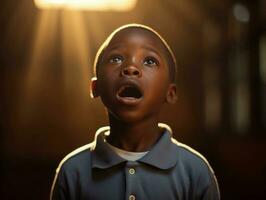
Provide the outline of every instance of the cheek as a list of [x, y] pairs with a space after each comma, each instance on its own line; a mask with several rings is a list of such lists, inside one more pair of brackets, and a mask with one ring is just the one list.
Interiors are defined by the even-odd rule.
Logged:
[[101, 88], [108, 88], [108, 86], [114, 82], [116, 76], [115, 75], [113, 72], [113, 71], [106, 69], [102, 69], [99, 73], [98, 81]]
[[165, 70], [164, 72], [163, 70], [161, 71], [156, 72], [158, 73], [150, 74], [147, 78], [147, 82], [149, 83], [149, 87], [152, 88], [152, 91], [159, 94], [163, 94], [166, 92], [162, 92], [167, 90], [167, 87], [169, 83], [169, 77]]
[[98, 84], [99, 94], [103, 103], [107, 107], [113, 103], [115, 96], [115, 81], [117, 79], [115, 74], [111, 72], [106, 71], [99, 73]]
[[152, 104], [156, 106], [161, 104], [165, 102], [166, 97], [167, 93], [167, 84], [163, 84], [166, 82], [163, 80], [159, 80], [161, 81], [152, 82], [150, 86], [148, 87], [147, 91], [148, 103], [149, 101], [151, 105]]

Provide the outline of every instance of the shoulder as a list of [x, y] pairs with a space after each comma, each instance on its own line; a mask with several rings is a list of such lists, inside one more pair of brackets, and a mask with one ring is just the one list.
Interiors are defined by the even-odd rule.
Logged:
[[173, 138], [171, 138], [172, 143], [175, 145], [177, 152], [178, 159], [178, 163], [176, 169], [181, 170], [182, 174], [183, 174], [187, 175], [188, 179], [190, 182], [191, 186], [196, 193], [197, 195], [204, 196], [204, 199], [220, 199], [220, 195], [218, 183], [216, 177], [212, 168], [206, 158], [201, 154], [197, 151], [187, 145], [184, 144], [179, 142]]
[[87, 164], [91, 163], [90, 162], [91, 156], [91, 152], [95, 146], [95, 142], [94, 142], [87, 144], [76, 149], [65, 156], [61, 161], [58, 166], [56, 170], [56, 174], [57, 173], [63, 169], [64, 170], [68, 170], [82, 167], [84, 165], [88, 166]]
[[[206, 194], [211, 195], [218, 197], [214, 199], [220, 199], [218, 198], [219, 194], [219, 188], [217, 180], [214, 172], [211, 166], [205, 157], [197, 151], [187, 145], [183, 144], [172, 138], [172, 143], [176, 146], [178, 154], [179, 160], [179, 169], [182, 168], [182, 172], [184, 172], [184, 174], [188, 175], [189, 179], [194, 183], [194, 187], [200, 188], [204, 190], [208, 187]], [[200, 187], [197, 186], [200, 185]]]
[[[52, 199], [53, 194], [58, 195], [58, 191], [59, 193], [63, 188], [63, 190], [67, 187], [68, 183], [72, 183], [76, 181], [79, 175], [89, 173], [88, 167], [90, 163], [91, 158], [91, 152], [95, 146], [95, 142], [91, 143], [78, 148], [70, 153], [64, 157], [57, 167], [55, 176], [53, 182], [50, 195], [50, 199]], [[71, 188], [74, 190], [76, 189]], [[69, 184], [72, 185], [74, 184]]]
[[210, 174], [214, 174], [214, 172], [212, 168], [206, 158], [200, 153], [194, 149], [187, 145], [177, 141], [176, 139], [172, 138], [171, 139], [172, 143], [176, 146], [177, 151], [177, 155], [179, 158], [179, 162], [185, 167], [193, 171], [198, 171], [204, 172], [204, 171]]
[[183, 165], [184, 167], [189, 169], [190, 168], [194, 171], [199, 172], [200, 169], [205, 169], [205, 171], [210, 171], [208, 172], [214, 173], [209, 163], [205, 157], [197, 151], [187, 145], [184, 144], [178, 141], [172, 137], [173, 133], [172, 129], [166, 124], [162, 123], [159, 123], [158, 126], [164, 129], [170, 134], [170, 138], [173, 148], [173, 153], [176, 155], [172, 155], [178, 157], [179, 164]]
[[[56, 170], [57, 175], [60, 171], [62, 171], [77, 170], [83, 170], [88, 171], [88, 166], [90, 166], [92, 150], [93, 151], [95, 150], [98, 136], [102, 133], [107, 132], [109, 129], [108, 125], [103, 127], [99, 128], [96, 132], [93, 142], [90, 143], [80, 147], [71, 152], [62, 159]], [[100, 145], [98, 144], [97, 144], [98, 147]]]

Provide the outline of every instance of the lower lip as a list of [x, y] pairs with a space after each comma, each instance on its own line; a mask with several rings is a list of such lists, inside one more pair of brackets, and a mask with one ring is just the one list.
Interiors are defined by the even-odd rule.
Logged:
[[141, 100], [142, 98], [125, 97], [120, 97], [118, 94], [117, 97], [118, 101], [126, 105], [133, 106], [137, 105]]

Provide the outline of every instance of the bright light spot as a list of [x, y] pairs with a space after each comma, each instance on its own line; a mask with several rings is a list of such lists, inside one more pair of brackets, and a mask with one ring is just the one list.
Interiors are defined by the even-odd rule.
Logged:
[[233, 13], [236, 19], [241, 22], [245, 23], [249, 22], [250, 18], [250, 15], [249, 11], [247, 7], [241, 4], [235, 4], [233, 8]]
[[81, 10], [85, 10], [112, 11], [128, 11], [134, 8], [136, 4], [137, 0], [34, 0], [36, 6], [41, 9], [68, 9]]

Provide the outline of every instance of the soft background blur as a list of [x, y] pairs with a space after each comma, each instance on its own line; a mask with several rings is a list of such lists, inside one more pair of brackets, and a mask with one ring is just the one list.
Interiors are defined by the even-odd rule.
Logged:
[[0, 6], [0, 111], [1, 183], [0, 199], [33, 199], [44, 200], [48, 198], [56, 167], [61, 159], [72, 150], [91, 141], [97, 128], [107, 123], [104, 109], [99, 99], [90, 99], [88, 85], [89, 80], [92, 76], [92, 65], [94, 56], [98, 47], [112, 30], [123, 24], [135, 22], [152, 26], [162, 34], [169, 43], [176, 55], [179, 67], [178, 80], [179, 102], [174, 106], [165, 107], [161, 120], [168, 123], [174, 131], [174, 135], [178, 140], [191, 146], [205, 155], [215, 170], [220, 186], [222, 199], [266, 199], [266, 0], [243, 1], [221, 0], [139, 0], [133, 10], [125, 12], [105, 11], [78, 11], [57, 9], [45, 10], [37, 9], [32, 0], [2, 0]]

